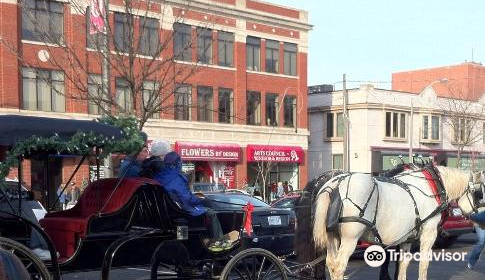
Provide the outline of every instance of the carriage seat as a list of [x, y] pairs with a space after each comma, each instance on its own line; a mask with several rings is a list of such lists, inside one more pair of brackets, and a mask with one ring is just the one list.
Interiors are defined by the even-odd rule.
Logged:
[[125, 178], [113, 192], [119, 181], [119, 178], [110, 178], [96, 181], [87, 186], [76, 205], [72, 208], [68, 210], [50, 213], [46, 214], [45, 218], [40, 220], [41, 225], [51, 238], [57, 250], [62, 258], [68, 258], [74, 254], [77, 240], [86, 236], [89, 231], [89, 224], [90, 220], [99, 214], [108, 214], [117, 212], [127, 204], [138, 189], [146, 183], [158, 185], [156, 181], [140, 178]]

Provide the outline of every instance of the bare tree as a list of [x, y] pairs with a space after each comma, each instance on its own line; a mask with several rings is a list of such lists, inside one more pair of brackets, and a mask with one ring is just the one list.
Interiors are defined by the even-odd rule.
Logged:
[[276, 165], [278, 163], [271, 161], [256, 161], [257, 165], [251, 167], [257, 172], [257, 176], [256, 180], [260, 179], [261, 178], [262, 183], [260, 186], [262, 193], [261, 193], [264, 200], [270, 201], [269, 200], [269, 193], [267, 193], [267, 181], [268, 183], [270, 173]]
[[[34, 41], [44, 42], [43, 47], [50, 54], [48, 61], [54, 69], [62, 70], [67, 91], [57, 85], [49, 78], [41, 78], [52, 87], [57, 94], [79, 101], [87, 102], [90, 113], [107, 115], [132, 114], [138, 118], [141, 129], [149, 118], [160, 116], [160, 112], [176, 114], [184, 110], [190, 110], [191, 100], [176, 100], [172, 97], [179, 89], [178, 85], [182, 85], [199, 70], [202, 64], [208, 64], [208, 59], [212, 60], [212, 44], [199, 44], [196, 51], [197, 63], [192, 63], [194, 45], [200, 38], [207, 39], [210, 33], [211, 18], [197, 28], [196, 36], [192, 35], [192, 26], [183, 24], [185, 11], [189, 9], [190, 5], [176, 7], [166, 1], [144, 0], [128, 0], [120, 2], [119, 12], [110, 12], [107, 23], [104, 18], [105, 33], [90, 34], [90, 4], [84, 0], [68, 2], [72, 12], [81, 16], [73, 16], [69, 21], [74, 32], [68, 33], [58, 26], [59, 21], [63, 21], [62, 3], [36, 0], [22, 0], [19, 5], [22, 9], [22, 20], [23, 32]], [[36, 65], [23, 57], [21, 49], [6, 37], [1, 37], [2, 44], [17, 56], [22, 72], [26, 69], [35, 69]], [[103, 91], [101, 72], [103, 67], [103, 61], [108, 61], [109, 73], [109, 84], [116, 84], [116, 90]], [[50, 15], [46, 19], [39, 16], [39, 10]], [[106, 38], [109, 51], [102, 51]], [[171, 25], [172, 30], [165, 30]], [[51, 3], [58, 3], [58, 7]]]
[[473, 100], [472, 93], [463, 89], [463, 86], [451, 83], [447, 87], [450, 98], [443, 98], [438, 101], [438, 104], [444, 114], [444, 122], [450, 127], [452, 134], [450, 141], [457, 149], [457, 168], [461, 165], [462, 156], [465, 148], [473, 145], [482, 139], [483, 133], [482, 121], [484, 117], [485, 107], [483, 100]]

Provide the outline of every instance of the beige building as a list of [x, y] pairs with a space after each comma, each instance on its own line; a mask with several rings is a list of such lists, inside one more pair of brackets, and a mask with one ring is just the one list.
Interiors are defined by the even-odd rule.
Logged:
[[[432, 86], [428, 86], [419, 95], [414, 93], [381, 89], [367, 84], [355, 89], [348, 90], [349, 99], [350, 171], [376, 173], [389, 168], [401, 162], [400, 155], [404, 162], [408, 162], [408, 156], [411, 146], [414, 155], [431, 158], [440, 165], [456, 166], [458, 143], [465, 134], [474, 136], [464, 148], [460, 168], [485, 169], [485, 139], [482, 134], [485, 129], [485, 117], [482, 103], [478, 102], [467, 103], [464, 101], [438, 97]], [[329, 92], [310, 92], [308, 103], [310, 137], [308, 162], [309, 180], [326, 170], [343, 168], [343, 151], [344, 117], [342, 113], [343, 91], [331, 91]], [[467, 120], [458, 120], [460, 127], [457, 134], [452, 123], [456, 118], [451, 116], [451, 111], [459, 111], [452, 109], [456, 105], [465, 106], [474, 121], [466, 126]], [[415, 105], [412, 119], [411, 117], [411, 104]], [[410, 128], [411, 119], [413, 123], [412, 132]], [[409, 144], [412, 137], [412, 145]]]

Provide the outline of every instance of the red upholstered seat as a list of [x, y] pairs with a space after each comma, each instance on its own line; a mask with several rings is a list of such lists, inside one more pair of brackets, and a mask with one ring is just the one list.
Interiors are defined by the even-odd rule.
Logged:
[[82, 194], [77, 204], [71, 209], [47, 214], [44, 219], [39, 220], [41, 225], [49, 235], [61, 257], [62, 258], [69, 258], [76, 251], [76, 240], [85, 236], [88, 232], [89, 219], [98, 214], [105, 214], [114, 213], [126, 205], [138, 188], [146, 183], [157, 185], [156, 181], [143, 178], [134, 178], [124, 179], [119, 184], [115, 191], [114, 189], [120, 180], [116, 178], [97, 180], [90, 184]]

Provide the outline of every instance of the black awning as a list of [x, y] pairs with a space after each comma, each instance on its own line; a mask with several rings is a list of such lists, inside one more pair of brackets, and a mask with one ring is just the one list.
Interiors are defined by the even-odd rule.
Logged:
[[39, 137], [48, 138], [57, 135], [63, 140], [70, 140], [72, 136], [79, 132], [94, 133], [100, 137], [107, 137], [111, 139], [117, 140], [122, 138], [122, 134], [120, 129], [116, 127], [94, 121], [38, 117], [15, 115], [0, 115], [0, 145], [11, 146], [17, 142], [22, 141], [31, 137], [34, 135]]

